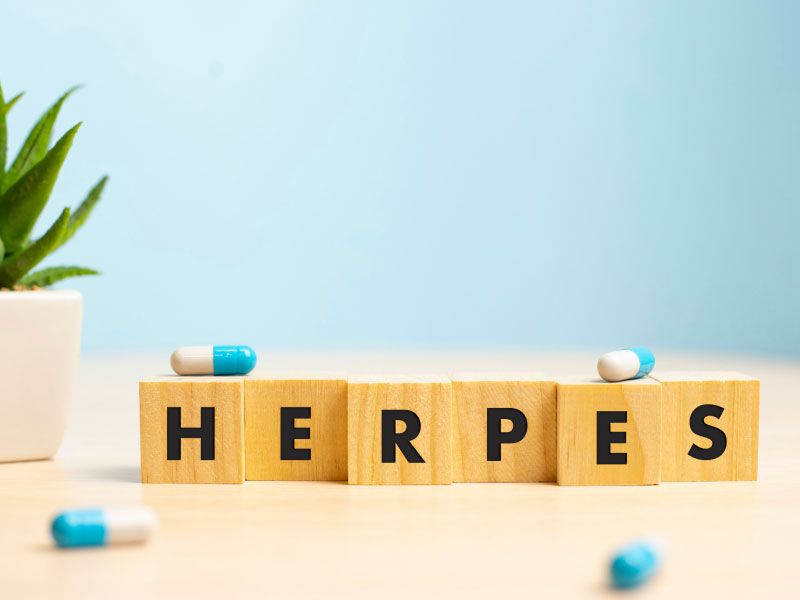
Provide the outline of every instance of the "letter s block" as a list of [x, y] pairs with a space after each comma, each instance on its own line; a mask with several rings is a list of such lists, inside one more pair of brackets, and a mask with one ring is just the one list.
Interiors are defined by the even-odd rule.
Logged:
[[662, 481], [713, 481], [756, 480], [758, 463], [759, 417], [759, 403], [760, 381], [740, 373], [720, 372], [670, 372], [658, 374], [655, 378], [661, 382], [663, 391], [662, 410]]
[[347, 381], [344, 374], [275, 374], [268, 376], [248, 377], [245, 382], [245, 468], [247, 480], [345, 481], [347, 477]]
[[451, 421], [452, 401], [451, 384], [448, 379], [435, 377], [359, 377], [350, 379], [348, 386], [348, 478], [349, 484], [450, 484], [452, 480], [451, 441]]
[[175, 376], [141, 381], [139, 385], [140, 414], [141, 475], [143, 483], [242, 483], [244, 479], [244, 380], [240, 377], [179, 377]]
[[556, 477], [556, 382], [545, 377], [532, 374], [484, 374], [460, 373], [452, 376], [453, 394], [453, 472], [455, 482], [554, 482]]
[[558, 380], [557, 418], [558, 444], [557, 482], [561, 485], [638, 485], [657, 484], [660, 480], [661, 448], [661, 385], [652, 379], [645, 378], [617, 383], [607, 383], [596, 380]]

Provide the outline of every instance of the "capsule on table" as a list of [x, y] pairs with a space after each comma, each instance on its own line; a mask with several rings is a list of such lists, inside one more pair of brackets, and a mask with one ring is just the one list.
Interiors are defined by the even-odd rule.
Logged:
[[631, 588], [643, 584], [657, 571], [661, 563], [661, 552], [656, 544], [647, 542], [639, 541], [621, 548], [612, 558], [610, 565], [610, 574], [612, 586], [619, 588]]
[[104, 509], [98, 508], [69, 510], [60, 513], [54, 517], [51, 527], [52, 536], [57, 545], [64, 548], [75, 547], [100, 546], [123, 543], [136, 543], [146, 541], [157, 528], [157, 519], [152, 510], [142, 507]]
[[256, 354], [251, 347], [244, 345], [217, 345], [213, 346], [192, 346], [179, 348], [171, 355], [171, 367], [178, 375], [244, 375], [252, 371], [256, 364], [257, 359]]
[[655, 363], [654, 355], [649, 349], [642, 347], [635, 347], [607, 353], [600, 357], [597, 364], [598, 375], [607, 382], [616, 382], [644, 377], [652, 371]]

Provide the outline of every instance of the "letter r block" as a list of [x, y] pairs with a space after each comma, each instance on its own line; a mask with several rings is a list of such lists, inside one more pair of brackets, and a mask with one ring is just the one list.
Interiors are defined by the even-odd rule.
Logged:
[[348, 446], [348, 480], [350, 484], [448, 484], [452, 482], [451, 440], [451, 419], [452, 403], [451, 384], [448, 379], [436, 377], [358, 377], [350, 379], [348, 386], [348, 411], [347, 424]]
[[617, 383], [607, 383], [596, 380], [558, 380], [557, 418], [558, 446], [557, 480], [560, 485], [638, 485], [657, 484], [660, 480], [661, 448], [661, 385], [650, 377]]
[[556, 478], [556, 382], [543, 376], [532, 374], [484, 374], [460, 373], [452, 376], [453, 394], [453, 472], [455, 482], [553, 482]]
[[759, 405], [760, 381], [740, 373], [722, 372], [666, 372], [654, 376], [662, 385], [662, 481], [713, 481], [756, 480], [758, 467]]
[[345, 481], [347, 477], [347, 381], [344, 374], [277, 374], [248, 377], [245, 382], [245, 468], [247, 480], [292, 480]]
[[141, 381], [139, 385], [140, 411], [141, 478], [143, 483], [242, 483], [244, 479], [244, 383], [241, 377], [179, 377], [175, 376]]

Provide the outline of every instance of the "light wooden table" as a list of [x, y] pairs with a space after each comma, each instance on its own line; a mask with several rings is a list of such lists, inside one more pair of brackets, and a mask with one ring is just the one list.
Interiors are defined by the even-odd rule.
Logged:
[[[762, 379], [759, 482], [663, 484], [659, 486], [560, 488], [553, 484], [458, 484], [450, 486], [365, 487], [334, 483], [248, 482], [243, 485], [141, 485], [138, 481], [138, 378], [168, 370], [167, 357], [84, 359], [74, 409], [62, 450], [54, 461], [0, 465], [0, 598], [276, 598], [300, 596], [327, 597], [551, 597], [617, 594], [606, 587], [607, 557], [615, 546], [638, 536], [663, 535], [671, 548], [661, 574], [635, 595], [659, 597], [789, 597], [798, 593], [800, 513], [800, 363], [745, 358], [659, 355], [661, 368], [739, 370]], [[260, 361], [274, 368], [367, 371], [532, 370], [563, 374], [591, 374], [597, 353], [549, 354], [331, 354], [265, 354]], [[143, 503], [157, 510], [162, 529], [146, 546], [64, 551], [53, 548], [47, 531], [51, 515], [62, 507]]]

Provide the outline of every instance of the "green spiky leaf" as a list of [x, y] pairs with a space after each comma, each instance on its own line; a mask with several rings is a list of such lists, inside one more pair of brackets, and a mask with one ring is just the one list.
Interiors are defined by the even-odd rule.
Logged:
[[0, 238], [4, 241], [7, 253], [14, 253], [25, 243], [36, 221], [48, 200], [64, 160], [80, 125], [80, 123], [67, 132], [53, 147], [42, 160], [26, 173], [0, 197]]
[[11, 109], [19, 100], [24, 94], [24, 92], [20, 92], [5, 103], [5, 114], [7, 114]]
[[70, 216], [70, 208], [65, 208], [59, 217], [43, 236], [20, 252], [6, 258], [0, 264], [0, 287], [12, 287], [59, 245], [68, 225]]
[[19, 284], [28, 287], [33, 286], [46, 287], [68, 278], [82, 276], [98, 275], [100, 273], [94, 269], [77, 266], [57, 266], [42, 269], [29, 274], [19, 280]]
[[89, 192], [83, 201], [74, 212], [71, 217], [67, 230], [61, 242], [61, 245], [65, 244], [85, 222], [91, 213], [94, 207], [100, 199], [103, 190], [108, 179], [108, 176], [103, 176], [99, 181]]
[[8, 170], [5, 180], [3, 189], [7, 189], [17, 181], [30, 169], [45, 156], [50, 145], [54, 124], [64, 101], [80, 86], [74, 86], [68, 90], [46, 111], [33, 127], [18, 154]]
[[5, 177], [6, 160], [7, 150], [7, 125], [6, 120], [7, 106], [5, 102], [1, 85], [0, 88], [0, 190], [2, 190]]
[[[3, 95], [2, 88], [0, 86], [0, 191], [4, 189], [4, 184], [6, 173], [7, 147], [7, 127], [6, 116], [15, 103], [22, 97], [23, 93], [19, 93], [8, 101], [6, 102]], [[2, 258], [2, 254], [0, 251], [0, 258]]]

